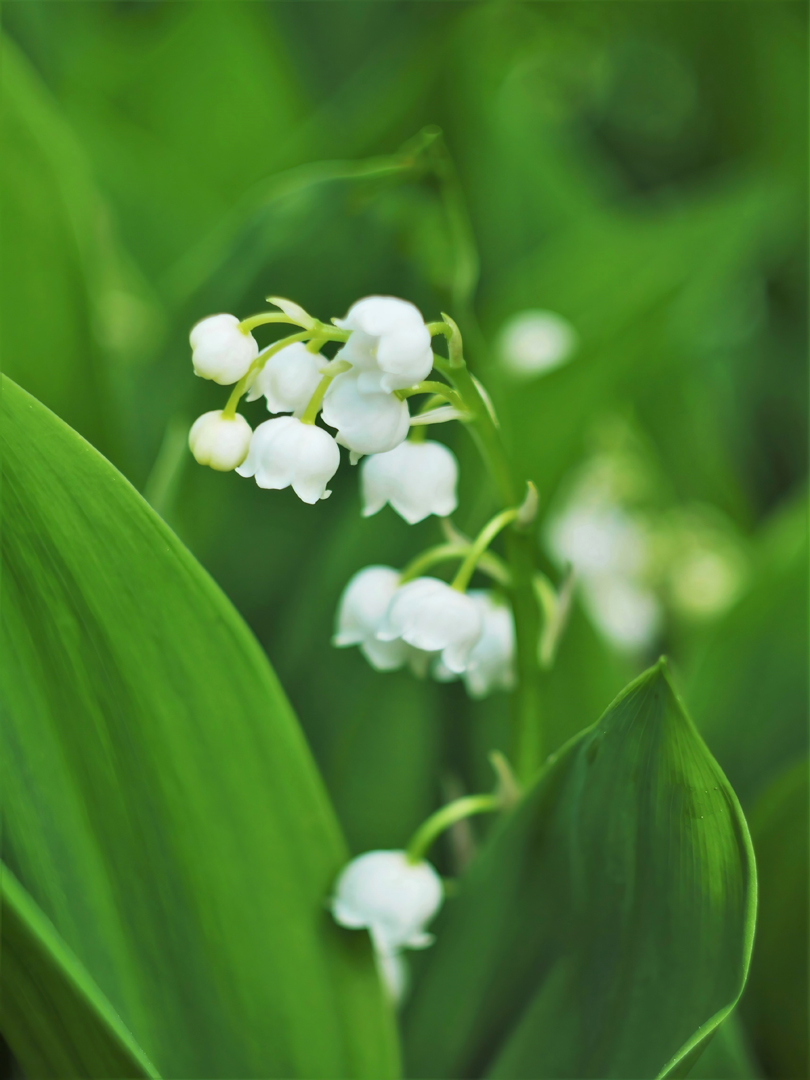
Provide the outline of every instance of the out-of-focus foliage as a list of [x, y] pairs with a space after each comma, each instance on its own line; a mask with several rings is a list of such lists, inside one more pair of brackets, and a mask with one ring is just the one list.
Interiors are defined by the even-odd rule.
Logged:
[[347, 856], [339, 829], [290, 707], [258, 645], [232, 606], [155, 513], [96, 451], [6, 378], [3, 382], [3, 656], [4, 864], [3, 1032], [31, 1077], [182, 1076], [392, 1076], [399, 1068], [393, 1026], [366, 940], [341, 935], [324, 911], [324, 899]]
[[[341, 469], [330, 500], [314, 508], [237, 478], [191, 467], [184, 432], [197, 413], [222, 405], [222, 390], [192, 378], [186, 334], [193, 321], [214, 311], [255, 312], [268, 294], [289, 295], [326, 319], [369, 292], [407, 296], [432, 318], [444, 309], [460, 321], [474, 366], [489, 387], [519, 466], [540, 488], [543, 510], [560, 510], [596, 454], [613, 453], [625, 509], [655, 538], [656, 577], [644, 581], [662, 606], [659, 628], [642, 648], [621, 651], [580, 601], [543, 690], [549, 751], [595, 720], [622, 686], [662, 650], [669, 652], [698, 725], [748, 812], [780, 773], [807, 754], [806, 469], [806, 299], [807, 17], [799, 3], [429, 3], [83, 2], [29, 1], [5, 6], [3, 220], [4, 366], [8, 373], [102, 450], [149, 499], [224, 588], [263, 643], [301, 720], [353, 849], [398, 845], [447, 792], [488, 786], [487, 751], [506, 742], [506, 698], [471, 705], [461, 689], [381, 675], [329, 645], [334, 608], [347, 576], [369, 561], [399, 565], [437, 534], [431, 521], [410, 529], [389, 510], [361, 522], [356, 477]], [[426, 124], [440, 124], [455, 162], [480, 263], [476, 324], [460, 290], [457, 242], [435, 179], [391, 155]], [[552, 310], [572, 324], [579, 343], [569, 362], [534, 379], [515, 379], [491, 347], [508, 318], [530, 309]], [[779, 1027], [773, 979], [755, 978], [744, 1021], [767, 1075], [788, 1076], [803, 1054], [803, 1025]], [[675, 577], [707, 527], [741, 572], [738, 592], [703, 618], [690, 616], [716, 578]], [[472, 532], [495, 506], [464, 431], [448, 433], [463, 466], [458, 526]], [[247, 410], [252, 423], [265, 417], [258, 402]], [[547, 547], [549, 577], [561, 573]], [[640, 473], [654, 480], [630, 491]]]

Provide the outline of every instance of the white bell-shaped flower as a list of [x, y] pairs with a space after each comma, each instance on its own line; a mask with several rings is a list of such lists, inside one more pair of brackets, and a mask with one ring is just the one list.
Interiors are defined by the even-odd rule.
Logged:
[[454, 454], [443, 444], [434, 441], [416, 442], [407, 439], [393, 450], [368, 457], [361, 466], [361, 486], [363, 502], [363, 516], [370, 516], [376, 513], [388, 502], [396, 512], [410, 524], [414, 524], [433, 514], [444, 517], [450, 515], [457, 507], [458, 464]]
[[198, 463], [209, 466], [216, 471], [230, 471], [242, 464], [248, 454], [252, 433], [250, 426], [243, 416], [236, 414], [231, 418], [224, 418], [222, 410], [214, 410], [201, 415], [194, 423], [189, 433], [188, 443], [191, 451]]
[[270, 489], [282, 489], [290, 486], [303, 501], [312, 504], [331, 495], [326, 486], [339, 467], [340, 451], [335, 441], [326, 431], [311, 424], [305, 424], [295, 417], [282, 416], [262, 423], [254, 431], [246, 461], [237, 471], [241, 476], [254, 477], [259, 487]]
[[224, 385], [235, 383], [246, 374], [252, 362], [258, 355], [258, 345], [252, 334], [242, 332], [239, 327], [239, 320], [231, 314], [217, 314], [203, 319], [192, 328], [189, 339], [192, 347], [192, 362], [197, 375]]
[[406, 401], [401, 401], [393, 394], [378, 392], [362, 393], [359, 383], [359, 374], [352, 370], [335, 377], [325, 395], [322, 416], [326, 424], [337, 429], [337, 441], [358, 455], [382, 453], [393, 449], [405, 440], [409, 430], [410, 416]]
[[356, 366], [363, 392], [389, 392], [410, 387], [427, 377], [433, 366], [431, 336], [418, 309], [408, 301], [388, 296], [371, 296], [354, 303], [343, 320], [335, 320], [338, 326], [353, 331], [346, 346], [338, 355]]
[[337, 613], [336, 631], [331, 643], [337, 647], [358, 646], [370, 664], [376, 669], [382, 671], [392, 671], [401, 668], [409, 658], [409, 646], [400, 639], [384, 642], [377, 639], [376, 635], [391, 600], [399, 585], [400, 572], [390, 567], [375, 565], [363, 568], [350, 579], [342, 594]]
[[304, 411], [322, 378], [322, 369], [326, 362], [323, 356], [309, 352], [301, 341], [287, 346], [269, 359], [254, 380], [247, 397], [248, 402], [265, 396], [268, 411], [272, 413], [292, 413], [299, 417]]
[[420, 577], [401, 586], [394, 595], [377, 633], [378, 640], [385, 642], [400, 638], [408, 644], [430, 653], [441, 653], [441, 661], [449, 671], [460, 675], [466, 668], [470, 653], [480, 636], [482, 629], [482, 620], [476, 603], [466, 594], [433, 577]]
[[507, 603], [491, 590], [470, 590], [468, 595], [476, 605], [482, 620], [482, 633], [470, 653], [467, 667], [462, 676], [467, 691], [472, 698], [480, 699], [499, 689], [510, 691], [516, 682], [515, 662], [516, 643], [513, 614]]
[[337, 878], [331, 905], [333, 917], [341, 925], [352, 928], [368, 928], [377, 951], [383, 954], [392, 954], [403, 948], [425, 948], [434, 940], [425, 927], [438, 911], [443, 901], [443, 887], [440, 877], [429, 863], [422, 861], [410, 863], [404, 851], [371, 851], [351, 860]]

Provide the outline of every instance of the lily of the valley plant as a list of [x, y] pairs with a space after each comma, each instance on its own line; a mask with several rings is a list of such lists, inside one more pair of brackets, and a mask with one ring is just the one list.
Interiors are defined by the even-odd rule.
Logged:
[[[343, 446], [352, 465], [359, 465], [364, 517], [375, 514], [387, 503], [410, 525], [434, 515], [441, 519], [444, 541], [417, 554], [404, 569], [375, 564], [359, 570], [347, 584], [337, 610], [334, 646], [358, 646], [370, 665], [383, 672], [408, 666], [415, 675], [445, 681], [461, 679], [472, 698], [515, 688], [512, 763], [497, 759], [500, 772], [526, 782], [535, 772], [541, 752], [534, 699], [541, 658], [552, 652], [564, 624], [565, 597], [553, 593], [554, 618], [548, 618], [549, 582], [535, 570], [530, 532], [539, 502], [532, 482], [512, 479], [495, 415], [485, 388], [467, 369], [460, 330], [448, 315], [428, 324], [413, 303], [393, 297], [371, 295], [353, 304], [344, 318], [323, 323], [286, 298], [268, 297], [275, 310], [242, 319], [228, 314], [211, 315], [195, 325], [190, 336], [195, 374], [233, 388], [224, 408], [201, 415], [190, 429], [189, 445], [197, 461], [220, 471], [234, 471], [268, 489], [292, 488], [301, 500], [313, 505], [330, 496], [329, 484], [340, 465]], [[401, 997], [406, 982], [400, 951], [428, 946], [432, 940], [425, 928], [442, 904], [443, 883], [424, 856], [432, 840], [450, 824], [470, 814], [503, 809], [510, 800], [501, 781], [497, 795], [465, 796], [428, 819], [406, 851], [368, 852], [347, 865], [336, 883], [330, 909], [343, 926], [369, 928], [386, 984], [395, 998]], [[449, 447], [426, 437], [427, 427], [456, 420], [470, 427], [504, 506], [473, 539], [460, 534], [449, 520], [457, 505], [458, 462]], [[263, 397], [273, 417], [253, 429], [237, 410], [243, 396], [249, 401]], [[289, 324], [297, 330], [261, 350], [252, 332], [266, 324]], [[430, 571], [447, 564], [456, 567], [449, 583]], [[490, 544], [504, 531], [505, 556], [490, 551]], [[489, 582], [489, 588], [468, 588], [476, 571]], [[432, 351], [436, 338], [447, 342], [447, 356]], [[547, 611], [541, 635], [541, 596]], [[338, 346], [331, 360], [322, 350]]]

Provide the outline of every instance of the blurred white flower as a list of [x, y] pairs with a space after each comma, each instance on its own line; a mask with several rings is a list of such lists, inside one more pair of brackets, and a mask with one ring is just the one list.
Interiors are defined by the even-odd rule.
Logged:
[[385, 296], [370, 296], [354, 303], [344, 319], [335, 321], [339, 327], [353, 331], [345, 347], [338, 353], [337, 358], [352, 362], [360, 382], [360, 389], [365, 393], [386, 392], [411, 387], [427, 377], [433, 367], [433, 359], [430, 334], [418, 309], [411, 303], [397, 298]]
[[391, 671], [402, 667], [408, 658], [409, 646], [400, 639], [385, 642], [377, 639], [376, 635], [391, 600], [399, 586], [400, 572], [387, 566], [373, 565], [363, 568], [350, 579], [341, 597], [337, 613], [336, 631], [331, 643], [338, 647], [359, 645], [361, 651], [372, 666], [381, 671]]
[[252, 432], [250, 426], [243, 416], [235, 414], [233, 418], [224, 418], [222, 410], [214, 410], [201, 415], [194, 423], [189, 433], [188, 442], [190, 450], [199, 464], [206, 465], [217, 471], [230, 471], [242, 464], [248, 453]]
[[429, 653], [441, 652], [441, 662], [450, 672], [461, 674], [466, 668], [470, 653], [480, 636], [482, 629], [482, 620], [476, 603], [466, 594], [433, 577], [420, 577], [401, 586], [394, 595], [377, 633], [378, 641], [393, 641], [400, 638], [408, 644]]
[[295, 342], [285, 347], [269, 359], [254, 380], [247, 397], [248, 402], [265, 396], [268, 411], [272, 413], [292, 413], [298, 417], [302, 414], [319, 384], [326, 361], [322, 355], [310, 353], [302, 342]]
[[559, 565], [571, 564], [577, 575], [585, 606], [593, 622], [604, 636], [619, 649], [632, 652], [650, 646], [661, 628], [662, 608], [655, 594], [644, 582], [651, 560], [651, 537], [648, 529], [609, 498], [608, 492], [587, 488], [575, 494], [564, 512], [551, 518], [547, 532], [548, 548]]
[[560, 564], [570, 563], [581, 577], [604, 574], [636, 574], [643, 569], [648, 557], [648, 543], [645, 531], [616, 504], [599, 501], [579, 501], [575, 499], [565, 511], [551, 520], [548, 530], [549, 547]]
[[284, 416], [264, 422], [253, 433], [247, 458], [237, 472], [244, 477], [254, 476], [259, 487], [280, 490], [290, 485], [303, 501], [312, 504], [332, 494], [325, 487], [337, 470], [340, 462], [340, 452], [335, 440], [324, 430], [311, 424], [305, 424], [293, 417]]
[[499, 342], [499, 352], [504, 367], [516, 376], [533, 377], [561, 366], [570, 359], [577, 344], [577, 333], [566, 320], [553, 312], [541, 310], [527, 310], [510, 318], [501, 330]]
[[388, 501], [396, 512], [410, 524], [418, 523], [431, 514], [446, 517], [457, 508], [458, 465], [454, 454], [444, 445], [433, 441], [417, 442], [406, 440], [391, 451], [375, 454], [367, 458], [361, 468], [361, 484], [364, 518], [376, 514]]
[[224, 385], [235, 383], [247, 372], [252, 362], [258, 355], [258, 344], [250, 333], [243, 333], [239, 328], [239, 320], [231, 314], [217, 314], [203, 319], [192, 328], [189, 339], [192, 347], [192, 362], [197, 375]]
[[336, 882], [330, 907], [335, 921], [346, 928], [368, 928], [377, 953], [380, 971], [393, 998], [398, 1001], [405, 988], [405, 971], [399, 953], [404, 948], [420, 949], [431, 945], [434, 939], [424, 928], [438, 911], [443, 901], [443, 886], [440, 878], [432, 866], [425, 861], [410, 863], [404, 851], [370, 851], [354, 859], [343, 869]]
[[618, 648], [633, 651], [644, 648], [652, 643], [660, 630], [662, 619], [662, 609], [659, 601], [653, 592], [621, 576], [609, 576], [605, 575], [583, 581], [585, 604], [593, 620], [606, 637]]
[[393, 449], [404, 441], [408, 433], [410, 418], [407, 402], [390, 393], [362, 391], [359, 382], [361, 376], [354, 369], [335, 377], [325, 395], [322, 414], [325, 424], [338, 429], [337, 441], [358, 455], [382, 453]]
[[516, 682], [515, 664], [515, 632], [513, 614], [507, 603], [491, 590], [470, 590], [468, 596], [476, 603], [482, 622], [482, 634], [470, 653], [467, 667], [462, 677], [469, 695], [477, 699], [483, 698], [495, 690], [511, 690]]

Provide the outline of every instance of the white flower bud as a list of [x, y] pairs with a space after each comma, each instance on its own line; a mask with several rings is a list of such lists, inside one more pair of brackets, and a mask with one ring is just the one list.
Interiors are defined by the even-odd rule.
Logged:
[[209, 466], [216, 471], [230, 471], [242, 464], [248, 453], [252, 432], [250, 426], [243, 416], [237, 414], [232, 418], [224, 418], [222, 410], [214, 410], [201, 415], [194, 423], [189, 433], [188, 441], [190, 450], [198, 463]]
[[491, 590], [470, 590], [468, 595], [475, 603], [481, 616], [483, 629], [480, 637], [470, 653], [467, 667], [462, 677], [469, 696], [478, 699], [483, 698], [495, 690], [511, 690], [516, 682], [515, 664], [515, 632], [513, 614], [507, 603]]
[[450, 672], [460, 674], [465, 670], [471, 650], [479, 639], [482, 629], [482, 620], [476, 603], [468, 596], [436, 578], [421, 577], [401, 586], [392, 598], [377, 635], [379, 641], [392, 641], [400, 638], [407, 643], [426, 652], [441, 652], [441, 661]]
[[343, 870], [337, 880], [331, 905], [333, 917], [341, 925], [352, 928], [368, 928], [377, 951], [383, 954], [391, 954], [402, 948], [423, 948], [431, 944], [434, 938], [424, 929], [437, 912], [443, 901], [443, 886], [440, 878], [432, 866], [424, 861], [410, 864], [404, 851], [370, 851], [352, 860]]
[[427, 377], [433, 367], [433, 359], [430, 334], [419, 311], [413, 304], [398, 298], [383, 296], [371, 296], [354, 303], [343, 320], [336, 320], [337, 326], [354, 331], [347, 344], [337, 356], [352, 363], [358, 371], [362, 390], [366, 392], [389, 392], [410, 387]]
[[301, 341], [287, 346], [269, 359], [254, 380], [247, 397], [249, 402], [262, 396], [266, 398], [268, 412], [273, 413], [292, 413], [299, 416], [304, 412], [322, 377], [322, 369], [326, 362], [323, 356], [309, 352]]
[[377, 640], [376, 634], [391, 600], [399, 585], [400, 572], [387, 566], [368, 566], [357, 572], [349, 581], [342, 594], [338, 609], [335, 634], [331, 643], [338, 647], [359, 645], [362, 653], [374, 668], [381, 671], [392, 671], [401, 668], [409, 658], [409, 646], [401, 640], [385, 642]]
[[367, 393], [361, 391], [359, 384], [359, 375], [353, 370], [336, 376], [328, 389], [324, 399], [322, 416], [326, 424], [337, 429], [337, 441], [357, 454], [375, 454], [391, 450], [403, 442], [408, 433], [410, 418], [407, 402], [401, 401], [393, 394], [377, 392]]
[[577, 336], [572, 326], [560, 316], [552, 312], [540, 310], [529, 310], [520, 313], [511, 318], [501, 331], [499, 349], [503, 365], [514, 375], [530, 378], [555, 369], [569, 360], [577, 344]]
[[393, 450], [368, 457], [361, 466], [361, 483], [363, 503], [363, 516], [367, 517], [377, 513], [388, 501], [396, 512], [410, 524], [418, 523], [431, 514], [446, 517], [457, 508], [458, 465], [454, 454], [442, 444], [434, 441], [418, 442], [406, 440]]
[[258, 353], [258, 344], [251, 334], [245, 334], [239, 328], [239, 320], [231, 314], [217, 314], [203, 319], [192, 328], [189, 341], [192, 347], [192, 362], [197, 375], [224, 385], [229, 385], [236, 382], [245, 375]]
[[303, 501], [312, 504], [331, 495], [325, 486], [337, 470], [340, 462], [340, 451], [335, 441], [325, 430], [291, 417], [284, 416], [264, 422], [254, 431], [246, 461], [236, 472], [245, 477], [254, 476], [259, 487], [270, 489], [282, 489], [290, 486]]

